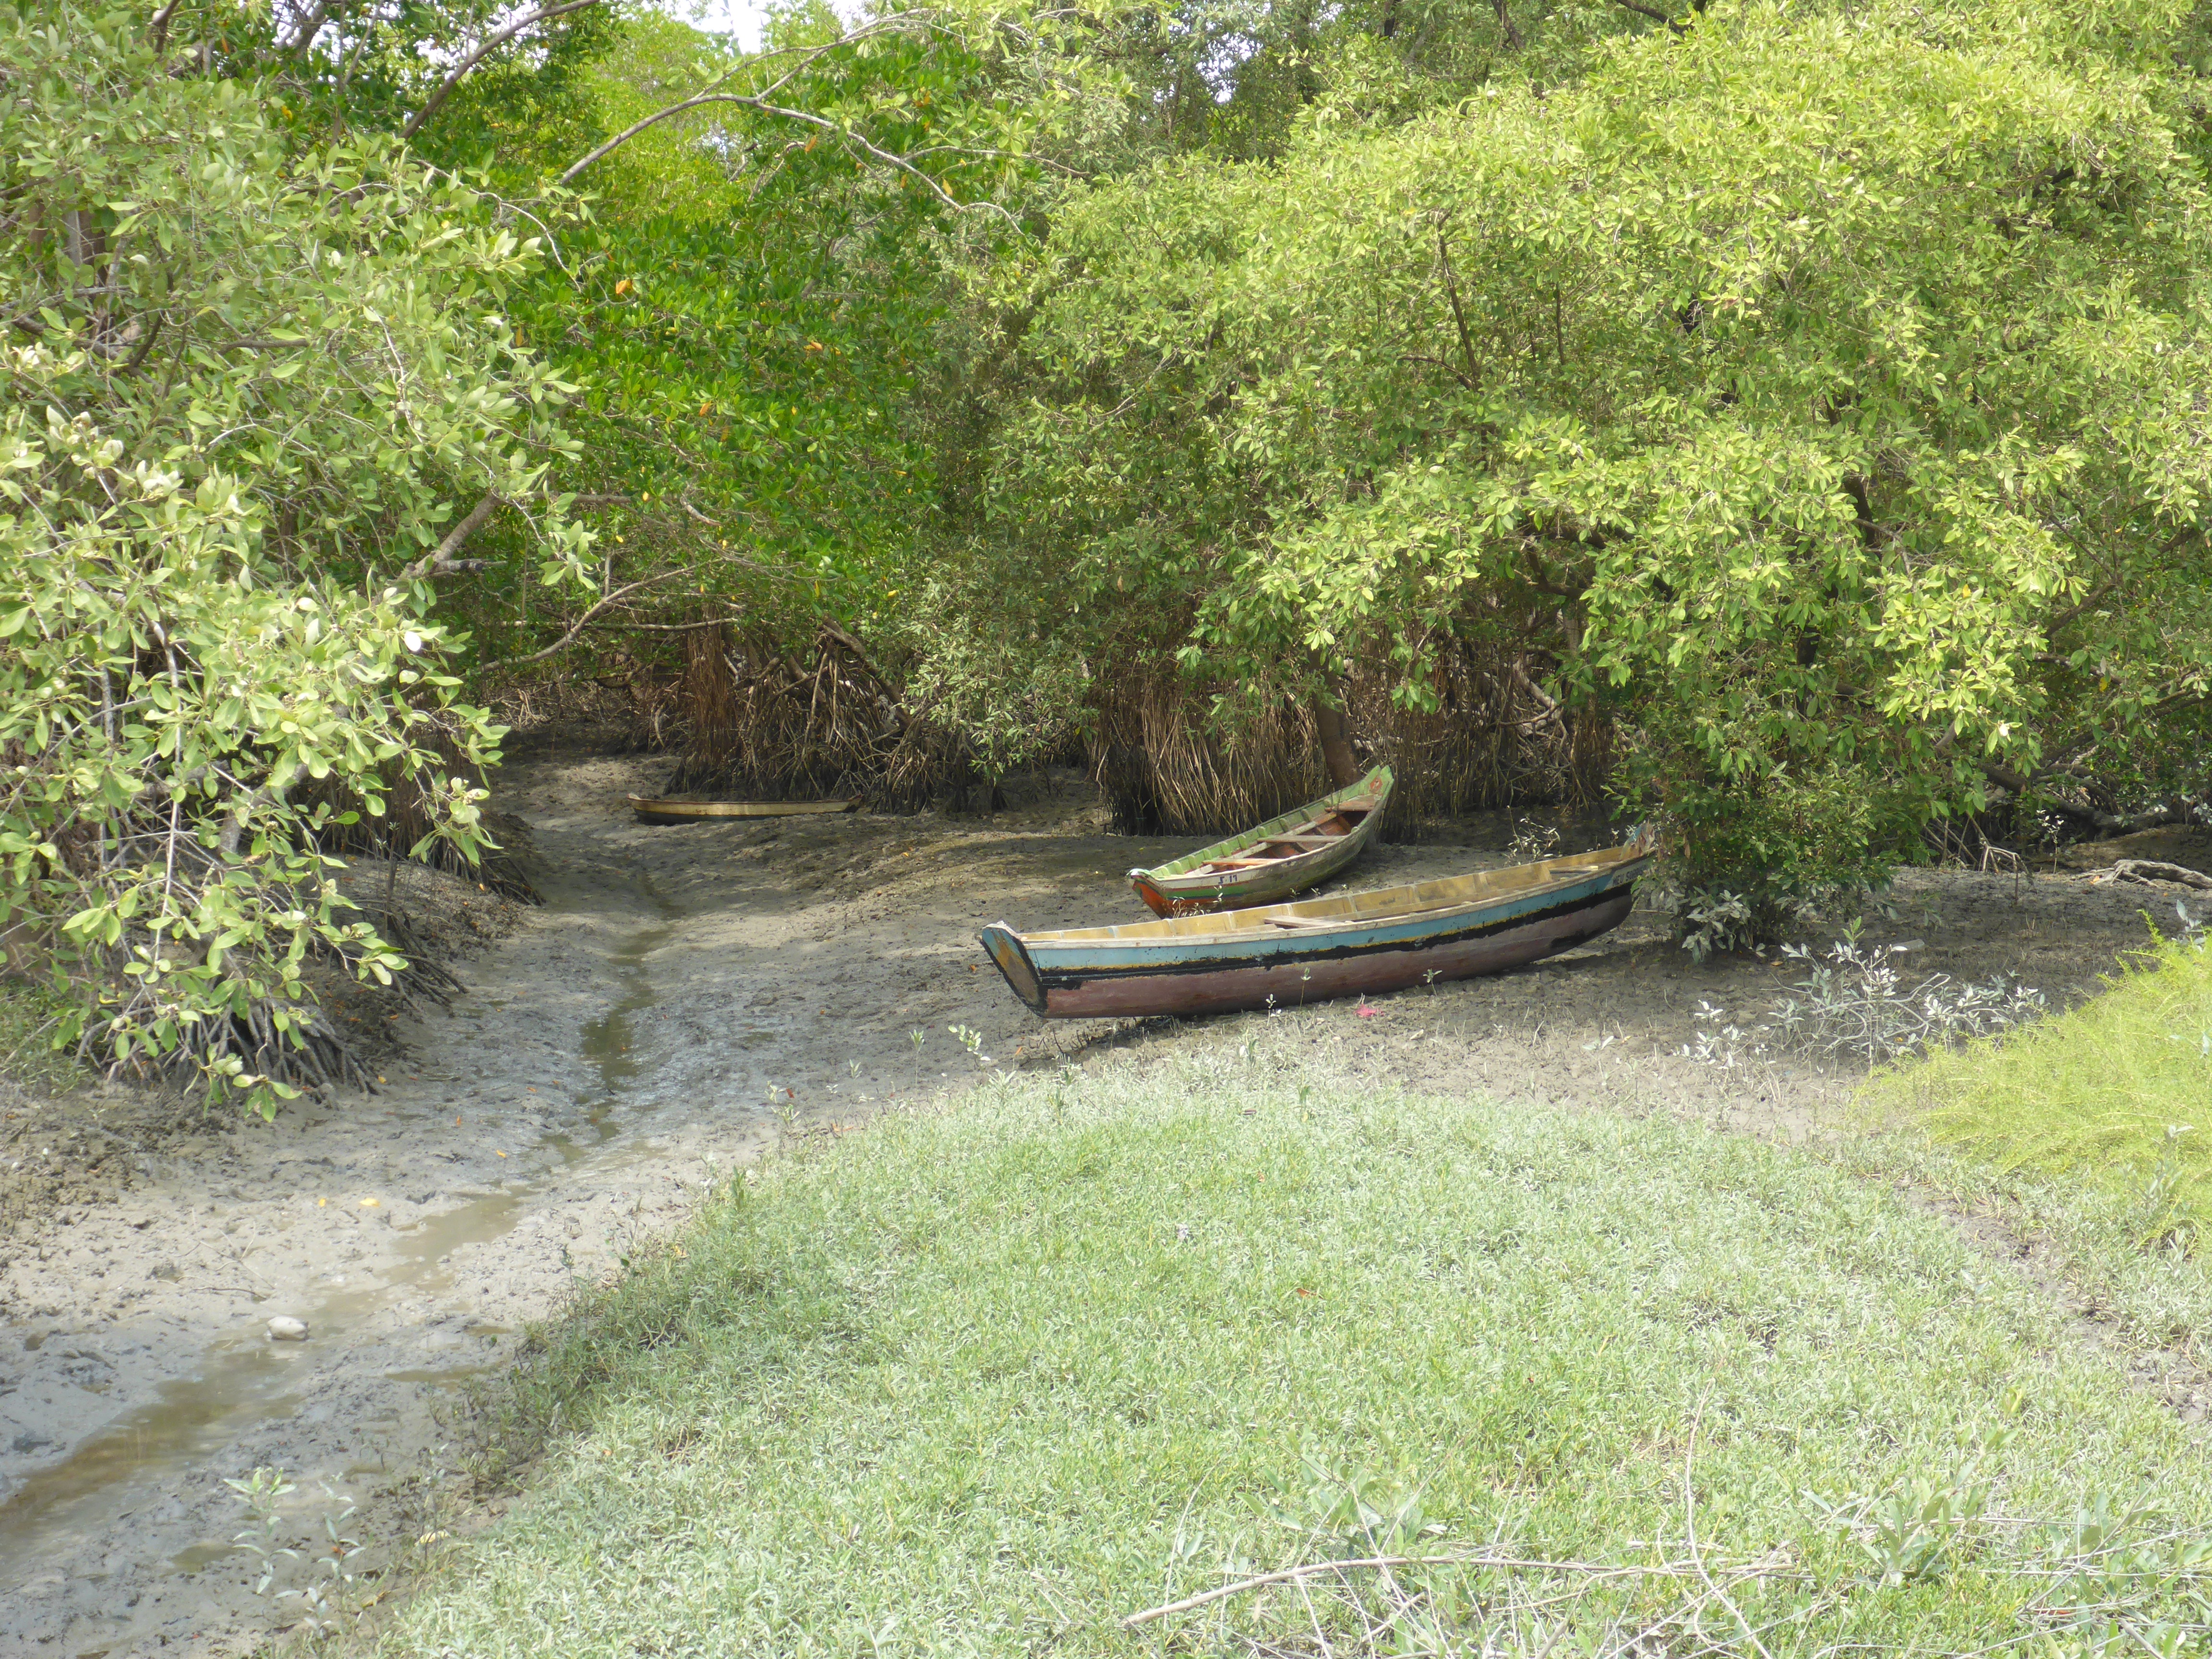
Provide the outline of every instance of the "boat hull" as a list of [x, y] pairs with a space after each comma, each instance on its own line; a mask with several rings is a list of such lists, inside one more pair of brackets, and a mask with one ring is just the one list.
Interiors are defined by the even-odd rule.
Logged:
[[1290, 928], [1271, 939], [1249, 935], [1221, 939], [1054, 942], [1048, 936], [1022, 937], [1000, 924], [981, 936], [986, 951], [1018, 996], [1034, 1011], [1049, 1018], [1198, 1015], [1266, 1006], [1287, 1008], [1348, 995], [1375, 994], [1503, 970], [1570, 949], [1618, 927], [1632, 907], [1632, 883], [1646, 862], [1638, 860], [1525, 900], [1354, 922], [1305, 933]]

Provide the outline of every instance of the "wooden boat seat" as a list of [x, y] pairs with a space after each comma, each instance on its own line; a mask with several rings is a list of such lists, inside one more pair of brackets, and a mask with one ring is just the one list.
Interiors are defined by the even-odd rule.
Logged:
[[1227, 872], [1259, 866], [1317, 848], [1327, 847], [1342, 839], [1341, 835], [1322, 835], [1271, 837], [1252, 854], [1233, 859], [1214, 860], [1199, 867], [1202, 871]]

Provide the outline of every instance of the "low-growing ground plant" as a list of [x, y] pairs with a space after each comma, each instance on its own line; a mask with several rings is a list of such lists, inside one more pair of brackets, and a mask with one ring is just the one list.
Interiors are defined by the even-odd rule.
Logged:
[[2063, 1311], [1894, 1192], [1801, 1153], [1683, 1127], [1407, 1096], [1322, 1075], [1295, 1035], [1157, 1068], [992, 1080], [953, 1108], [890, 1115], [744, 1172], [681, 1240], [582, 1302], [501, 1397], [501, 1442], [535, 1462], [528, 1492], [398, 1620], [385, 1650], [581, 1656], [654, 1651], [944, 1654], [1370, 1654], [1967, 1652], [2054, 1642], [2061, 1653], [2176, 1652], [2203, 1640], [2212, 1487], [2187, 1429], [2127, 1382], [2116, 1354], [2067, 1340]]
[[1507, 850], [1507, 856], [1516, 863], [1534, 862], [1551, 857], [1555, 854], [1562, 839], [1561, 831], [1556, 825], [1547, 825], [1528, 817], [1516, 819], [1515, 833]]
[[2212, 949], [2195, 913], [2182, 903], [2174, 910], [2172, 938], [2153, 929], [2148, 945], [2120, 963], [2103, 994], [2073, 1009], [1951, 1050], [1935, 1051], [1876, 1074], [1862, 1096], [1869, 1111], [1907, 1121], [1945, 1145], [1993, 1161], [2000, 1168], [2078, 1176], [2132, 1206], [2142, 1243], [2187, 1246], [2212, 1215]]
[[89, 1080], [94, 1073], [69, 1053], [55, 1049], [52, 1040], [70, 1007], [67, 1000], [40, 982], [0, 982], [0, 1079], [21, 1087], [45, 1091], [62, 1091]]
[[[301, 1604], [301, 1628], [319, 1636], [333, 1635], [365, 1612], [354, 1564], [365, 1547], [350, 1529], [357, 1504], [353, 1498], [323, 1483], [317, 1536], [301, 1536], [301, 1548], [280, 1542], [285, 1536], [295, 1536], [284, 1500], [298, 1489], [282, 1468], [263, 1466], [245, 1478], [223, 1481], [248, 1512], [248, 1524], [234, 1536], [234, 1547], [256, 1558], [260, 1571], [252, 1588], [255, 1595]], [[287, 1578], [298, 1581], [282, 1589], [276, 1587]]]
[[1824, 1061], [1851, 1061], [1869, 1067], [1970, 1038], [1988, 1036], [2041, 1017], [2048, 1009], [2044, 995], [2011, 975], [1998, 974], [1982, 982], [1963, 982], [1940, 972], [1908, 980], [1899, 967], [1907, 945], [1862, 945], [1854, 931], [1821, 953], [1798, 944], [1781, 947], [1784, 958], [1802, 963], [1806, 972], [1791, 994], [1771, 1003], [1753, 1025], [1738, 1024], [1711, 1002], [1699, 1002], [1694, 1038], [1680, 1051], [1689, 1058], [1727, 1067], [1748, 1058], [1784, 1051]]
[[1988, 1036], [2040, 1017], [2048, 1008], [2042, 993], [2002, 972], [1982, 982], [1960, 981], [1948, 974], [1934, 973], [1908, 982], [1898, 966], [1905, 947], [1863, 945], [1843, 939], [1819, 957], [1807, 945], [1784, 945], [1783, 956], [1802, 964], [1808, 973], [1794, 994], [1776, 1004], [1770, 1019], [1781, 1045], [1819, 1059], [1844, 1059], [1873, 1065], [1966, 1038]]

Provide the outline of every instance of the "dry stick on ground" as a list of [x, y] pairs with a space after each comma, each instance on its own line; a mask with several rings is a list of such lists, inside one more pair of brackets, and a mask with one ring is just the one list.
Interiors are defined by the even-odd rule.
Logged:
[[1135, 1628], [1151, 1621], [1272, 1584], [1301, 1580], [1309, 1577], [1355, 1570], [1404, 1566], [1453, 1565], [1467, 1558], [1446, 1555], [1425, 1557], [1376, 1557], [1316, 1563], [1249, 1578], [1124, 1617], [1121, 1621], [1124, 1628]]
[[2096, 882], [2130, 881], [2148, 884], [2157, 882], [2177, 884], [2201, 890], [2212, 890], [2212, 878], [2189, 867], [2165, 861], [2137, 860], [2118, 860], [2106, 874], [2093, 878]]
[[1697, 1543], [1694, 1524], [1693, 1462], [1695, 1443], [1702, 1413], [1702, 1401], [1698, 1413], [1694, 1416], [1685, 1455], [1683, 1502], [1686, 1537], [1699, 1577], [1735, 1620], [1761, 1659], [1773, 1658], [1733, 1599], [1712, 1577]]
[[[1456, 1565], [1510, 1571], [1578, 1574], [1593, 1582], [1633, 1577], [1705, 1578], [1707, 1572], [1701, 1559], [1652, 1565], [1607, 1565], [1569, 1560], [1550, 1560], [1476, 1552], [1422, 1557], [1376, 1557], [1315, 1563], [1248, 1578], [1124, 1617], [1120, 1622], [1126, 1628], [1134, 1628], [1159, 1619], [1270, 1585], [1356, 1570], [1435, 1565]], [[1762, 1563], [1758, 1570], [1765, 1577], [1783, 1576], [1776, 1567]]]

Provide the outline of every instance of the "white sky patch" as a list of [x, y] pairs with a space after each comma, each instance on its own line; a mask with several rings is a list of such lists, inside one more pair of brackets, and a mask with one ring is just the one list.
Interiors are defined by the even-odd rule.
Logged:
[[[739, 46], [749, 52], [760, 49], [763, 23], [771, 9], [768, 0], [656, 0], [665, 11], [709, 33], [734, 36]], [[849, 22], [857, 22], [866, 10], [862, 0], [830, 0], [832, 9]]]
[[762, 28], [768, 8], [761, 0], [697, 0], [689, 6], [681, 0], [664, 0], [664, 8], [671, 14], [708, 33], [735, 35], [739, 46], [749, 52], [759, 49]]

